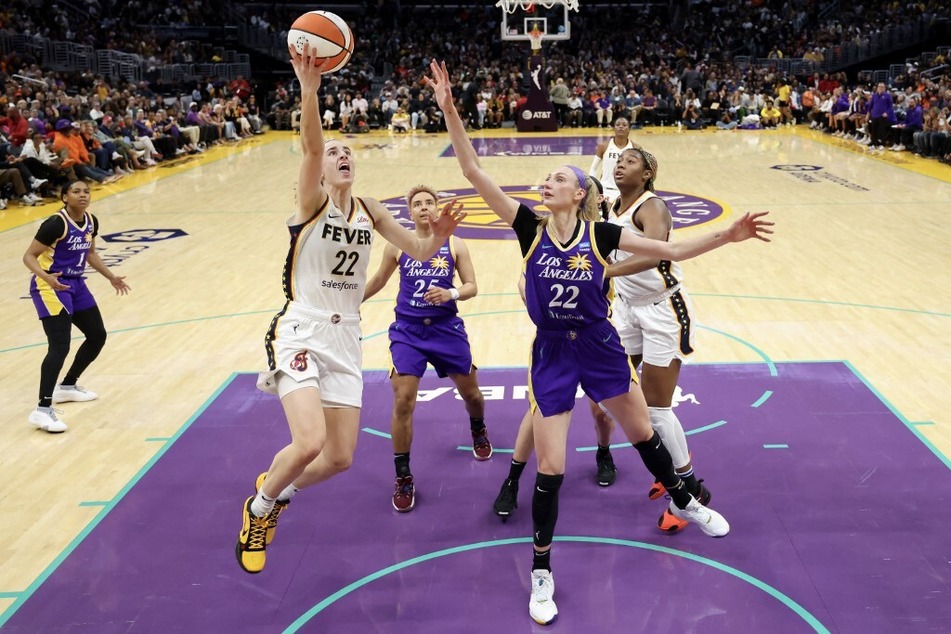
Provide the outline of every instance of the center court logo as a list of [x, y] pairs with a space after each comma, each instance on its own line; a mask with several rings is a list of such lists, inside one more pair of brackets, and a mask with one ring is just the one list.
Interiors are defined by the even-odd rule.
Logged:
[[[455, 232], [460, 237], [466, 239], [516, 239], [514, 231], [496, 216], [473, 188], [438, 190], [439, 202], [444, 203], [453, 197], [462, 203], [468, 215]], [[656, 194], [665, 200], [671, 212], [674, 228], [691, 227], [710, 222], [724, 214], [724, 207], [712, 200], [682, 193], [658, 190]], [[542, 214], [545, 210], [541, 203], [541, 193], [539, 189], [529, 186], [518, 185], [502, 187], [503, 191], [516, 200], [532, 209], [537, 209]], [[413, 226], [404, 196], [382, 199], [383, 205], [404, 225]]]

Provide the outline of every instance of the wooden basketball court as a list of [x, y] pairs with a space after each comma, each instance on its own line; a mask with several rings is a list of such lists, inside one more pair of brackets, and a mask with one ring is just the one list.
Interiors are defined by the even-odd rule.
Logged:
[[[60, 404], [69, 432], [54, 436], [30, 427], [26, 417], [36, 405], [39, 369], [47, 343], [27, 295], [29, 273], [20, 260], [41, 221], [58, 207], [11, 207], [0, 213], [0, 281], [4, 302], [0, 347], [0, 426], [0, 500], [8, 518], [0, 527], [0, 612], [15, 605], [83, 538], [85, 529], [116, 497], [124, 494], [162, 448], [234, 373], [264, 368], [263, 336], [272, 316], [283, 304], [280, 279], [288, 241], [284, 220], [294, 209], [299, 153], [297, 138], [286, 132], [269, 134], [131, 176], [113, 186], [94, 188], [91, 209], [100, 218], [102, 255], [133, 288], [131, 295], [117, 298], [106, 281], [94, 273], [89, 278], [110, 334], [104, 351], [81, 380], [101, 397], [94, 402]], [[774, 243], [733, 245], [683, 265], [696, 310], [698, 363], [845, 361], [946, 465], [951, 465], [951, 294], [951, 224], [947, 219], [951, 189], [951, 168], [904, 153], [872, 154], [854, 144], [800, 128], [774, 131], [684, 132], [661, 128], [636, 131], [632, 136], [659, 158], [657, 186], [684, 215], [677, 236], [720, 228], [744, 211], [769, 210], [777, 224]], [[479, 295], [461, 305], [477, 364], [483, 368], [525, 367], [532, 329], [515, 289], [521, 262], [516, 244], [471, 195], [458, 192], [473, 214], [464, 230], [478, 277]], [[356, 195], [398, 200], [410, 186], [422, 182], [447, 191], [469, 188], [454, 158], [446, 156], [447, 134], [377, 133], [344, 138], [356, 155]], [[474, 133], [486, 170], [529, 200], [549, 169], [567, 163], [589, 168], [597, 131], [530, 135], [506, 129]], [[365, 368], [385, 369], [388, 360], [386, 330], [391, 320], [396, 280], [363, 308]], [[202, 504], [185, 489], [168, 491], [168, 505], [153, 513], [179, 513], [187, 525], [190, 506]], [[492, 432], [498, 446], [513, 446], [515, 427]], [[232, 514], [222, 518], [238, 532], [238, 498]], [[369, 270], [375, 271], [384, 244], [378, 239]], [[243, 469], [232, 477], [243, 482], [255, 474]], [[745, 456], [721, 456], [724, 461], [743, 464]], [[582, 407], [575, 419], [588, 419]]]

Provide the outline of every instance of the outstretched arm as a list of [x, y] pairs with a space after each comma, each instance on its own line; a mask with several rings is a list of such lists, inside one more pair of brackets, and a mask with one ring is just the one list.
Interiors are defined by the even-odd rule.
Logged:
[[466, 215], [458, 201], [452, 200], [445, 204], [437, 218], [431, 221], [432, 235], [427, 238], [421, 238], [414, 232], [407, 229], [399, 224], [388, 210], [378, 201], [374, 199], [364, 199], [368, 209], [373, 217], [376, 231], [387, 241], [416, 260], [424, 260], [434, 255]]
[[775, 223], [760, 219], [769, 212], [758, 212], [753, 214], [747, 213], [736, 221], [725, 231], [712, 232], [698, 237], [672, 243], [643, 238], [630, 231], [622, 231], [618, 249], [631, 253], [665, 260], [680, 261], [695, 257], [732, 242], [738, 242], [753, 238], [768, 242], [772, 241], [767, 237], [773, 233], [771, 228]]
[[309, 44], [305, 44], [303, 54], [298, 53], [295, 47], [289, 47], [292, 65], [300, 83], [301, 91], [301, 106], [300, 127], [302, 155], [298, 184], [298, 210], [291, 224], [297, 225], [304, 223], [316, 213], [327, 197], [321, 183], [324, 146], [317, 93], [320, 88], [323, 70], [331, 63], [329, 59], [315, 66], [316, 58], [310, 50]]
[[519, 206], [518, 202], [506, 195], [481, 167], [477, 154], [465, 130], [465, 126], [453, 102], [450, 87], [450, 78], [444, 62], [438, 63], [434, 59], [429, 66], [433, 77], [424, 77], [425, 81], [432, 89], [437, 102], [445, 117], [445, 121], [456, 156], [465, 176], [493, 211], [505, 222], [509, 225], [513, 223]]

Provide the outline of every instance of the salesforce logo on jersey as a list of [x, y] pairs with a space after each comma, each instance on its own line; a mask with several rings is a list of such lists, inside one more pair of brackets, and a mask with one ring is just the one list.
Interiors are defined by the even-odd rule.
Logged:
[[[465, 239], [517, 239], [514, 231], [493, 212], [473, 188], [438, 190], [440, 206], [453, 198], [462, 203], [467, 216], [454, 233], [458, 236]], [[682, 193], [659, 190], [655, 193], [666, 202], [672, 216], [674, 229], [699, 225], [718, 219], [724, 212], [724, 207], [713, 200]], [[541, 191], [539, 187], [517, 185], [502, 187], [503, 192], [543, 216], [547, 211], [541, 201]], [[404, 195], [381, 200], [383, 204], [403, 225], [413, 226]]]
[[99, 237], [103, 242], [112, 244], [112, 246], [98, 246], [97, 251], [105, 263], [111, 267], [119, 266], [131, 257], [148, 249], [151, 243], [160, 242], [189, 235], [182, 229], [133, 229], [120, 232], [100, 235]]

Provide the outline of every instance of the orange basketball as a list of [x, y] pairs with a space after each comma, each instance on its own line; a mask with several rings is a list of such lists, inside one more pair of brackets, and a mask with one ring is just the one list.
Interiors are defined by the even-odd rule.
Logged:
[[288, 32], [287, 40], [289, 48], [294, 48], [302, 54], [305, 43], [309, 44], [311, 53], [316, 55], [315, 63], [320, 63], [325, 59], [330, 58], [334, 60], [333, 66], [325, 72], [335, 72], [344, 67], [349, 60], [354, 48], [354, 39], [351, 29], [344, 20], [335, 14], [325, 11], [312, 11], [302, 15], [295, 20]]

